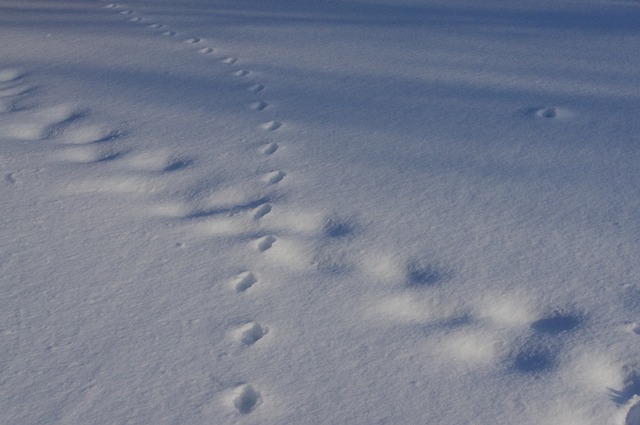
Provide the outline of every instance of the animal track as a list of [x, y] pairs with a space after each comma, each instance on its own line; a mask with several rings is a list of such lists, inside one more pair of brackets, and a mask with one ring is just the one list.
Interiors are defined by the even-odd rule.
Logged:
[[247, 345], [251, 345], [255, 343], [264, 337], [267, 333], [268, 329], [255, 322], [251, 322], [238, 329], [239, 341]]
[[263, 182], [264, 181], [270, 184], [274, 184], [278, 183], [282, 181], [286, 175], [286, 173], [280, 170], [276, 170], [266, 174], [263, 178]]
[[356, 227], [355, 219], [350, 219], [328, 218], [323, 228], [323, 234], [328, 237], [333, 238], [341, 238], [347, 236], [351, 234], [355, 231]]
[[571, 314], [559, 311], [552, 314], [548, 317], [538, 320], [532, 323], [531, 326], [536, 331], [548, 334], [556, 335], [565, 332], [571, 331], [578, 327], [582, 322], [582, 316], [575, 314]]
[[254, 220], [258, 220], [271, 212], [272, 208], [272, 204], [266, 203], [254, 209]]
[[[121, 133], [96, 125], [82, 126], [74, 125], [75, 112], [71, 111], [66, 115], [38, 119], [15, 127], [9, 133], [20, 140], [31, 140], [61, 136], [62, 143], [68, 145], [62, 152], [65, 159], [81, 163], [105, 161], [122, 157], [122, 152], [102, 148], [95, 143], [115, 139]], [[213, 201], [218, 198], [206, 199], [196, 205], [200, 210], [190, 212], [181, 205], [169, 208], [174, 215], [176, 209], [179, 215], [191, 219], [200, 218], [209, 233], [225, 233], [246, 230], [244, 221], [253, 217], [254, 223], [249, 225], [257, 227], [261, 219], [272, 212], [273, 206], [268, 200], [268, 196], [237, 203], [231, 202], [226, 197], [220, 206]], [[149, 172], [169, 172], [181, 170], [191, 165], [192, 160], [187, 158], [175, 158], [163, 152], [129, 154], [119, 164], [127, 164], [137, 170]], [[227, 401], [241, 414], [249, 414], [263, 403], [262, 394], [253, 385], [244, 383], [233, 389]], [[93, 191], [125, 192], [138, 193], [143, 185], [136, 183], [154, 180], [139, 178], [131, 178], [85, 184], [78, 188]], [[255, 344], [268, 333], [269, 329], [256, 322], [251, 322], [239, 327], [234, 333], [239, 342], [247, 346]], [[251, 271], [244, 271], [231, 279], [230, 285], [236, 293], [246, 292], [258, 282], [258, 277]], [[278, 240], [274, 235], [266, 235], [253, 241], [252, 245], [261, 253], [271, 249]], [[286, 172], [275, 169], [261, 177], [263, 181], [270, 184], [277, 184], [285, 178]], [[163, 29], [162, 36], [172, 37], [177, 35], [176, 31], [169, 30], [161, 23], [150, 23], [145, 26], [150, 29]], [[273, 155], [280, 147], [274, 141], [261, 146], [260, 151], [265, 155]], [[264, 131], [275, 131], [283, 126], [280, 121], [270, 121], [259, 125]], [[264, 101], [258, 100], [249, 104], [249, 108], [256, 111], [262, 111], [270, 105]], [[238, 62], [238, 58], [214, 56], [215, 60], [227, 65], [233, 65]], [[20, 90], [0, 87], [0, 98], [14, 96]], [[104, 7], [108, 9], [120, 9], [116, 12], [124, 15], [135, 14], [112, 2]], [[216, 49], [200, 45], [195, 49], [199, 54], [208, 55], [214, 53]], [[246, 89], [253, 93], [259, 93], [266, 87], [261, 84], [252, 84]], [[10, 71], [0, 71], [0, 83], [13, 79]], [[237, 77], [244, 77], [252, 73], [245, 69], [236, 69], [231, 74]], [[193, 37], [184, 40], [185, 45], [202, 43], [202, 38]], [[286, 239], [275, 253], [283, 252], [288, 255]], [[155, 192], [157, 188], [148, 183], [145, 192]], [[126, 19], [131, 22], [142, 22], [142, 18], [138, 16]], [[341, 232], [337, 227], [329, 232]], [[0, 102], [0, 113], [5, 108]]]
[[243, 272], [236, 276], [233, 282], [233, 285], [237, 293], [238, 292], [243, 292], [252, 287], [258, 280], [255, 275], [251, 272]]
[[528, 110], [528, 112], [539, 118], [552, 120], [553, 119], [559, 119], [571, 117], [573, 114], [568, 110], [564, 108], [556, 107], [543, 107], [541, 108], [533, 108]]
[[543, 108], [536, 112], [536, 116], [543, 118], [555, 118], [557, 114], [557, 112], [556, 108], [552, 107], [547, 107], [549, 108]]
[[278, 129], [282, 126], [282, 123], [278, 121], [270, 121], [261, 125], [261, 128], [267, 131], [274, 131]]
[[267, 202], [271, 199], [269, 196], [260, 196], [260, 194], [256, 194], [251, 197], [249, 193], [233, 188], [226, 189], [215, 193], [198, 203], [198, 207], [193, 209], [193, 212], [186, 217], [189, 218], [199, 218], [215, 216], [226, 216], [232, 218], [238, 214], [241, 214], [254, 209]]
[[269, 235], [258, 239], [256, 243], [256, 247], [260, 252], [264, 252], [272, 247], [274, 243], [276, 243], [277, 239], [275, 236]]
[[[562, 346], [562, 339], [555, 338], [556, 335], [564, 334], [572, 331], [581, 326], [584, 320], [582, 315], [563, 311], [556, 311], [548, 316], [531, 323], [531, 328], [538, 333], [533, 335], [514, 353], [512, 366], [514, 370], [521, 373], [537, 375], [552, 371], [557, 367], [559, 350]], [[630, 393], [637, 393], [638, 381], [634, 375], [628, 380], [630, 383], [621, 392], [612, 391], [612, 397], [624, 398]]]
[[265, 86], [261, 84], [254, 84], [250, 86], [249, 86], [247, 90], [254, 93], [257, 93], [261, 91], [265, 88]]
[[445, 273], [437, 267], [431, 264], [424, 264], [413, 262], [407, 266], [407, 285], [411, 287], [424, 287], [433, 286], [442, 282], [445, 278]]
[[190, 159], [173, 159], [168, 162], [167, 163], [162, 170], [162, 171], [167, 172], [172, 172], [176, 171], [181, 170], [191, 165], [194, 162]]
[[240, 386], [234, 391], [234, 395], [232, 399], [233, 406], [242, 414], [247, 414], [251, 412], [258, 406], [262, 403], [261, 393], [252, 386], [253, 385], [245, 384]]
[[16, 173], [9, 173], [5, 175], [5, 181], [10, 184], [16, 184], [17, 180], [16, 175]]
[[105, 5], [104, 8], [109, 9], [117, 8], [119, 6], [116, 4], [110, 3], [112, 4]]
[[250, 108], [254, 110], [261, 111], [263, 110], [269, 106], [267, 102], [261, 101], [255, 101], [257, 102], [252, 102], [249, 106]]
[[277, 143], [273, 142], [268, 144], [262, 148], [262, 153], [266, 155], [271, 155], [275, 153], [279, 148], [279, 146]]
[[513, 368], [520, 373], [529, 374], [538, 374], [550, 371], [555, 367], [555, 355], [547, 347], [529, 344], [518, 351], [513, 358]]

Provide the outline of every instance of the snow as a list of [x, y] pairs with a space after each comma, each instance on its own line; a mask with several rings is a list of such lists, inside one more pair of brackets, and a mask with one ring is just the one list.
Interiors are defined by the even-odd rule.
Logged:
[[0, 418], [11, 424], [405, 424], [640, 425], [640, 315], [638, 190], [640, 114], [640, 2], [628, 0], [499, 1], [441, 0], [272, 0], [122, 0], [0, 0], [0, 217], [0, 349]]

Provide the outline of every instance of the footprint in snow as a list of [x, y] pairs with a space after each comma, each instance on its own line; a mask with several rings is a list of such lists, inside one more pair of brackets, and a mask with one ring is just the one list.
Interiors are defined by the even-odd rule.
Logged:
[[261, 111], [267, 108], [269, 105], [267, 102], [263, 101], [255, 101], [257, 102], [253, 102], [249, 105], [250, 109], [258, 111]]
[[538, 118], [547, 120], [551, 120], [567, 118], [571, 117], [573, 114], [567, 109], [559, 107], [542, 107], [536, 108], [529, 109], [529, 113]]
[[207, 47], [199, 50], [198, 52], [202, 54], [210, 54], [214, 52], [214, 49], [209, 47]]
[[253, 84], [246, 89], [249, 91], [255, 93], [257, 93], [261, 91], [265, 88], [265, 86], [261, 84]]
[[264, 146], [263, 146], [261, 150], [264, 155], [271, 155], [275, 153], [279, 148], [279, 147], [278, 143], [272, 142], [273, 143], [269, 143]]
[[134, 23], [141, 22], [143, 19], [140, 17], [133, 17], [135, 18], [131, 18], [127, 21], [132, 22], [136, 22]]
[[277, 130], [282, 127], [282, 123], [278, 121], [270, 121], [265, 123], [260, 126], [263, 129], [267, 131], [273, 131]]
[[256, 247], [260, 252], [264, 252], [270, 249], [277, 242], [277, 238], [275, 236], [269, 235], [258, 239], [256, 242]]
[[119, 12], [119, 14], [124, 15], [130, 15], [135, 13], [134, 11], [126, 10]]
[[531, 328], [538, 332], [551, 335], [557, 335], [572, 331], [579, 327], [583, 323], [584, 319], [583, 315], [574, 313], [567, 312], [562, 310], [558, 310], [550, 314], [546, 317], [536, 320], [531, 324]]
[[246, 414], [250, 413], [262, 403], [261, 393], [256, 388], [249, 384], [243, 384], [236, 388], [231, 399], [234, 407], [239, 413]]
[[196, 44], [201, 42], [201, 39], [196, 37], [194, 38], [190, 38], [184, 41], [185, 44]]
[[236, 334], [239, 341], [246, 345], [252, 345], [261, 339], [267, 334], [268, 330], [267, 328], [255, 322], [245, 324], [236, 330]]
[[348, 218], [332, 217], [327, 219], [322, 229], [323, 235], [330, 238], [342, 238], [347, 237], [355, 233], [358, 226], [357, 221], [353, 218]]
[[242, 272], [235, 277], [232, 282], [232, 286], [233, 286], [236, 292], [243, 292], [247, 290], [259, 281], [258, 280], [253, 272]]
[[253, 216], [255, 220], [258, 220], [270, 213], [272, 210], [272, 205], [268, 203], [266, 203], [261, 205], [254, 210], [254, 214]]
[[186, 158], [176, 158], [168, 161], [164, 164], [161, 171], [166, 172], [172, 172], [181, 170], [193, 164], [193, 160]]
[[285, 178], [286, 174], [286, 173], [280, 170], [276, 170], [266, 174], [263, 178], [263, 181], [270, 184], [276, 184], [280, 182]]
[[532, 322], [530, 326], [535, 333], [518, 349], [512, 355], [512, 365], [514, 370], [521, 373], [536, 375], [545, 373], [556, 369], [563, 339], [583, 325], [585, 318], [582, 314], [561, 309], [552, 312], [546, 316]]
[[249, 74], [249, 71], [242, 69], [239, 70], [234, 72], [233, 75], [239, 77], [243, 77]]
[[166, 31], [161, 34], [161, 35], [166, 36], [175, 36], [177, 33], [174, 31]]
[[513, 354], [512, 361], [512, 368], [517, 372], [528, 375], [539, 375], [551, 371], [557, 367], [557, 355], [548, 347], [541, 344], [529, 343], [519, 349]]
[[13, 185], [17, 183], [17, 174], [16, 172], [12, 172], [5, 175], [5, 181], [9, 184]]
[[149, 25], [148, 24], [148, 28], [154, 29], [158, 29], [163, 27], [165, 26], [163, 24], [155, 23]]
[[448, 278], [448, 273], [441, 267], [434, 264], [416, 261], [412, 261], [407, 265], [406, 276], [406, 286], [413, 288], [417, 288], [432, 287], [440, 284]]
[[555, 118], [557, 115], [557, 109], [554, 107], [547, 107], [536, 111], [536, 116], [542, 118], [547, 118], [547, 119], [551, 118]]

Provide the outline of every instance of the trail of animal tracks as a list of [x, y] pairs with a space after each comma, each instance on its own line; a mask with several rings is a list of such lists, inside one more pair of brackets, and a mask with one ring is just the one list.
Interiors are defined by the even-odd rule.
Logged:
[[640, 4], [632, 1], [473, 1], [461, 0], [274, 1], [62, 0], [56, 2], [0, 0], [0, 241], [0, 417], [3, 424], [407, 424], [640, 425], [640, 297], [638, 196], [640, 87], [637, 52], [640, 41]]

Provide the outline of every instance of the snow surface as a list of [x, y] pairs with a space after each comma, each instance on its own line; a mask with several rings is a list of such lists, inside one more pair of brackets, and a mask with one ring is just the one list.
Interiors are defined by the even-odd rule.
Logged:
[[640, 425], [640, 196], [640, 2], [617, 0], [326, 0], [122, 0], [0, 0], [0, 217], [0, 423], [15, 424], [342, 424]]

